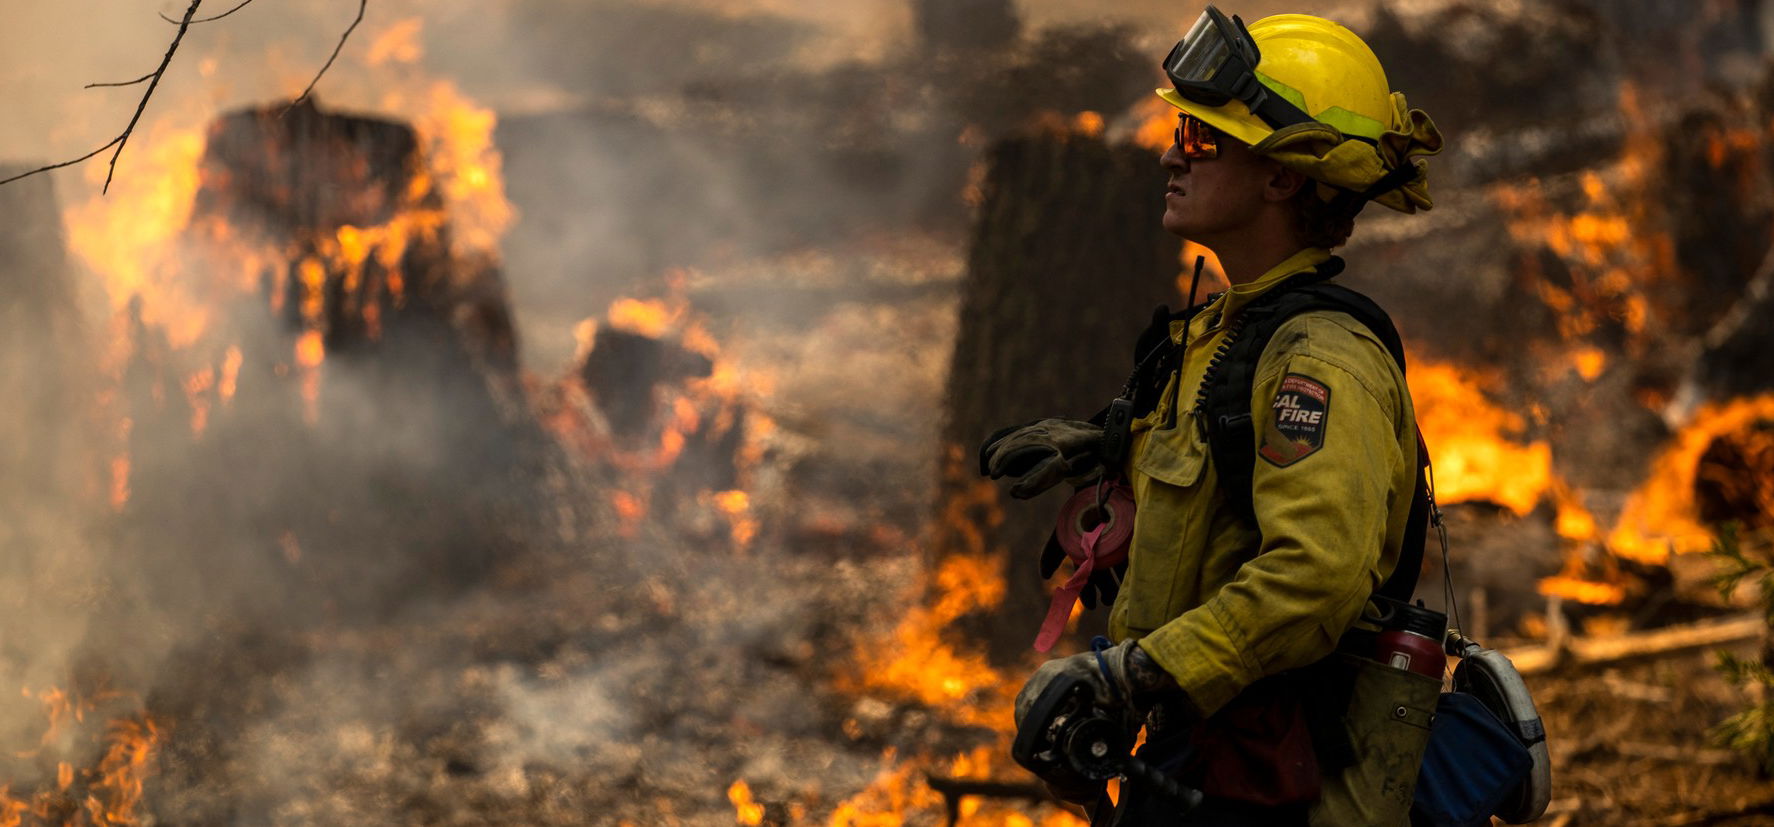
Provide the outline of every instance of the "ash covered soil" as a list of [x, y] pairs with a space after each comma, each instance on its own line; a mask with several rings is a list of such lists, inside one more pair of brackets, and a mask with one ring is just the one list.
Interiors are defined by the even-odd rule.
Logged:
[[[830, 562], [768, 552], [713, 560], [651, 537], [648, 569], [588, 567], [583, 559], [531, 560], [484, 594], [372, 627], [324, 629], [189, 657], [190, 682], [149, 705], [172, 719], [173, 734], [145, 800], [156, 824], [734, 824], [729, 785], [744, 778], [771, 815], [795, 823], [827, 823], [832, 808], [864, 788], [886, 767], [881, 750], [940, 753], [993, 742], [990, 733], [944, 723], [945, 711], [887, 697], [867, 702], [831, 687], [861, 629], [884, 628], [916, 579], [917, 561], [890, 557]], [[1746, 701], [1698, 653], [1604, 668], [1572, 669], [1529, 679], [1550, 733], [1556, 793], [1545, 823], [1563, 825], [1774, 824], [1774, 787], [1736, 754], [1715, 747], [1707, 731]], [[909, 811], [908, 824], [942, 824], [939, 808]], [[1052, 810], [1024, 807], [1036, 819]]]
[[855, 701], [828, 688], [851, 643], [848, 631], [864, 627], [913, 572], [904, 559], [835, 563], [762, 552], [746, 556], [702, 555], [657, 536], [605, 550], [648, 565], [588, 565], [589, 559], [533, 559], [504, 573], [505, 582], [460, 602], [432, 606], [383, 625], [318, 629], [286, 638], [265, 637], [187, 657], [188, 683], [164, 687], [149, 707], [167, 716], [174, 730], [145, 803], [157, 823], [384, 824], [732, 824], [735, 815], [726, 790], [742, 776], [779, 800], [836, 801], [865, 785], [878, 769], [880, 745], [844, 736], [841, 725]]

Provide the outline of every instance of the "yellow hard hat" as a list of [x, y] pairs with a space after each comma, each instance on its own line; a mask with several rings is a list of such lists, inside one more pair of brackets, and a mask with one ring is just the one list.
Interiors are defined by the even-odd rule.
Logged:
[[1425, 165], [1416, 159], [1440, 151], [1443, 141], [1425, 112], [1409, 109], [1401, 93], [1391, 92], [1381, 62], [1358, 35], [1336, 22], [1300, 13], [1265, 17], [1247, 27], [1210, 6], [1166, 60], [1165, 68], [1175, 87], [1156, 91], [1165, 101], [1268, 156], [1351, 197], [1375, 200], [1406, 213], [1429, 207]]

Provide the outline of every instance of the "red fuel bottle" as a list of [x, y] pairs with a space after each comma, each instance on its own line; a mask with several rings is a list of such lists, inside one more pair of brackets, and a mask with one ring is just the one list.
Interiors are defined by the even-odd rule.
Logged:
[[1443, 643], [1446, 632], [1446, 615], [1425, 608], [1401, 603], [1396, 605], [1376, 643], [1375, 659], [1394, 667], [1438, 679], [1442, 678], [1446, 662]]

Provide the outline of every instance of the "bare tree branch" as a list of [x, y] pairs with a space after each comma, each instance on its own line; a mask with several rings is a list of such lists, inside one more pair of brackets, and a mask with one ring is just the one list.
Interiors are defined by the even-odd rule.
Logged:
[[138, 84], [153, 78], [155, 73], [151, 72], [133, 80], [120, 82], [100, 83], [91, 83], [82, 88], [88, 89], [103, 87], [123, 87]]
[[116, 163], [141, 117], [152, 95], [170, 63], [202, 0], [192, 0], [167, 51], [157, 69], [148, 76], [150, 82], [128, 123], [120, 135], [102, 147], [77, 159], [43, 167], [15, 176], [0, 181], [0, 186], [28, 176], [83, 162], [114, 146], [115, 150], [110, 161], [102, 193], [108, 193], [108, 187], [114, 175]]
[[1, 180], [0, 186], [29, 176], [81, 163], [120, 143], [125, 136], [121, 136], [87, 154], [75, 159], [42, 167]]
[[[250, 4], [254, 0], [244, 0], [227, 11], [211, 17], [190, 20], [189, 23], [194, 24], [212, 22], [227, 17], [232, 14]], [[176, 25], [181, 23], [181, 21], [168, 17], [164, 13], [160, 13], [160, 17], [167, 22]]]
[[359, 7], [356, 17], [342, 35], [331, 55], [301, 95], [287, 106], [280, 115], [286, 114], [295, 107], [308, 100], [315, 86], [333, 64], [347, 41], [355, 29], [362, 22], [367, 4], [367, 0], [359, 0]]

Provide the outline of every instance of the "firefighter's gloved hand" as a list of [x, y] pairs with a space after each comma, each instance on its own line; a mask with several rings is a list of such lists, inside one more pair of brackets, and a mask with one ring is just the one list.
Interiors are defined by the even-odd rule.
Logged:
[[[1090, 651], [1048, 661], [1038, 668], [1017, 695], [1014, 710], [1015, 723], [1020, 731], [1031, 708], [1052, 683], [1061, 675], [1074, 675], [1092, 688], [1095, 704], [1110, 714], [1119, 716], [1131, 733], [1139, 726], [1136, 714], [1126, 702], [1130, 695], [1125, 686], [1125, 667], [1121, 665], [1134, 642], [1130, 640], [1117, 647], [1109, 647], [1102, 652], [1100, 664], [1096, 652]], [[1040, 777], [1050, 795], [1057, 799], [1087, 805], [1097, 801], [1104, 793], [1105, 781], [1091, 780], [1069, 772], [1057, 772]], [[1030, 722], [1038, 727], [1043, 722]]]
[[[1087, 609], [1095, 609], [1099, 603], [1105, 607], [1114, 604], [1128, 564], [1124, 561], [1114, 566], [1094, 570], [1079, 594], [1079, 599]], [[1051, 578], [1068, 557], [1056, 533], [1052, 533], [1049, 538], [1040, 558], [1040, 572], [1043, 580]]]
[[1131, 725], [1138, 726], [1137, 714], [1132, 705], [1133, 689], [1128, 682], [1127, 658], [1138, 646], [1132, 638], [1098, 652], [1088, 651], [1048, 661], [1040, 666], [1020, 690], [1015, 701], [1014, 716], [1019, 729], [1028, 712], [1048, 686], [1060, 675], [1070, 675], [1081, 679], [1092, 687], [1095, 704], [1111, 714], [1124, 716]]
[[1029, 500], [1067, 479], [1081, 481], [1101, 469], [1100, 451], [1103, 434], [1102, 427], [1085, 421], [1062, 419], [1044, 419], [1032, 423], [1001, 429], [982, 442], [980, 453], [981, 473], [996, 480], [1008, 476], [1018, 478], [1010, 489], [1012, 497]]

